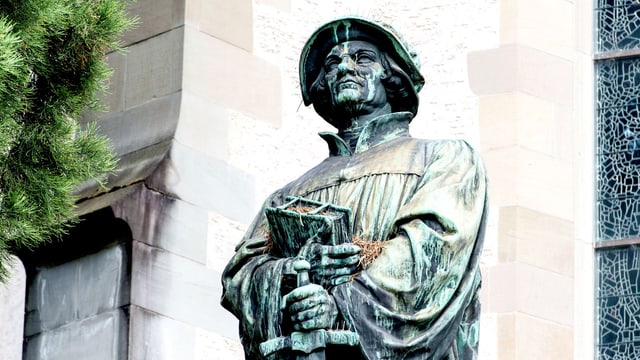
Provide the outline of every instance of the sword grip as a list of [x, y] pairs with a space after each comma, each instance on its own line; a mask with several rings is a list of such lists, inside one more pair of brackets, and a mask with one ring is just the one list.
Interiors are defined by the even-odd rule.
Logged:
[[310, 269], [310, 263], [305, 260], [297, 260], [293, 263], [293, 267], [297, 274], [297, 287], [304, 286], [310, 284], [310, 280], [308, 272]]

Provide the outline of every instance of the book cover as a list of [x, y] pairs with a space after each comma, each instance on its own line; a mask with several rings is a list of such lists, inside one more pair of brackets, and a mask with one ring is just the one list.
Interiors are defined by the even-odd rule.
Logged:
[[351, 241], [350, 230], [350, 222], [351, 212], [349, 208], [337, 206], [332, 204], [319, 202], [299, 197], [286, 197], [287, 202], [281, 206], [264, 209], [269, 226], [272, 245], [270, 252], [277, 257], [295, 257], [308, 240], [315, 237], [315, 241], [328, 245], [335, 245]]

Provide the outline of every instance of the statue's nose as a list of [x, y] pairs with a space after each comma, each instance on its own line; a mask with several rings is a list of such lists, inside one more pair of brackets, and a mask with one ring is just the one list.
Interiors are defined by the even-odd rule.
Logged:
[[344, 56], [341, 61], [338, 65], [338, 70], [342, 72], [350, 72], [355, 70], [355, 61], [349, 56]]

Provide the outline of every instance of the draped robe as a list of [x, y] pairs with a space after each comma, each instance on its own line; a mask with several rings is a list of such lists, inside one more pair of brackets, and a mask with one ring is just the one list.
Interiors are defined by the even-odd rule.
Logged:
[[[369, 241], [385, 241], [384, 250], [370, 266], [357, 274], [352, 281], [327, 289], [338, 306], [340, 322], [360, 336], [360, 344], [353, 359], [472, 359], [477, 356], [479, 313], [478, 293], [480, 284], [478, 260], [481, 251], [484, 216], [486, 209], [486, 180], [484, 167], [477, 153], [463, 140], [425, 140], [412, 138], [407, 130], [412, 113], [404, 112], [384, 115], [371, 121], [362, 132], [353, 153], [341, 138], [331, 133], [320, 133], [329, 145], [330, 156], [298, 179], [272, 194], [263, 205], [272, 207], [284, 204], [286, 196], [298, 196], [350, 208], [352, 212], [351, 229], [353, 235]], [[237, 247], [236, 252], [224, 271], [222, 305], [240, 319], [240, 333], [247, 359], [260, 359], [258, 345], [263, 341], [283, 335], [281, 305], [285, 275], [291, 272], [292, 258], [277, 258], [266, 252], [268, 226], [261, 210]], [[278, 354], [274, 358], [288, 359], [287, 354]]]

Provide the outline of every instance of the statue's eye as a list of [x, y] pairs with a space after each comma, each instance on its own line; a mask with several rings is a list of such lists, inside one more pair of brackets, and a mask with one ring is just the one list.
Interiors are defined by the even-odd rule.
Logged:
[[366, 66], [370, 65], [375, 62], [375, 61], [374, 57], [370, 54], [366, 53], [358, 53], [356, 57], [356, 63], [361, 66]]
[[325, 70], [326, 72], [330, 72], [335, 69], [336, 69], [340, 61], [339, 58], [335, 57], [330, 57], [326, 59], [324, 64]]

